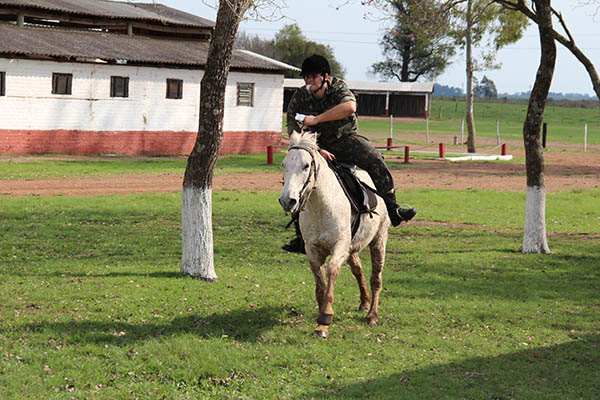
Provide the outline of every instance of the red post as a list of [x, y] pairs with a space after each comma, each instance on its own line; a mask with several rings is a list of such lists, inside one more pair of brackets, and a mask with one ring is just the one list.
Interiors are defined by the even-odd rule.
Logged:
[[501, 149], [501, 155], [507, 155], [506, 144], [502, 144]]
[[409, 146], [405, 146], [404, 149], [404, 163], [409, 163]]
[[445, 150], [444, 143], [439, 143], [439, 157], [441, 158], [445, 158]]
[[267, 146], [267, 164], [269, 164], [269, 165], [273, 163], [273, 147], [274, 146], [271, 145]]
[[392, 143], [392, 138], [387, 138], [387, 151], [391, 151]]

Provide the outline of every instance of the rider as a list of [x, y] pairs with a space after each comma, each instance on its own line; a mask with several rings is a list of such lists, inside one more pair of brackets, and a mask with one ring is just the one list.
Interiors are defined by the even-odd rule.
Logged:
[[[358, 135], [357, 110], [356, 98], [343, 81], [331, 76], [329, 63], [325, 57], [318, 55], [312, 55], [304, 60], [301, 71], [306, 85], [296, 90], [291, 99], [287, 111], [287, 130], [289, 135], [295, 131], [300, 132], [302, 128], [296, 118], [296, 114], [305, 114], [303, 125], [305, 129], [312, 130], [319, 133], [318, 140], [321, 155], [328, 160], [336, 159], [340, 162], [355, 165], [366, 171], [373, 180], [376, 190], [384, 199], [392, 225], [397, 226], [403, 221], [410, 221], [418, 212], [413, 208], [401, 208], [396, 201], [393, 179], [381, 155], [365, 137]], [[294, 219], [297, 237], [289, 243], [283, 245], [282, 249], [293, 252], [304, 252], [304, 243], [300, 234], [296, 215]]]

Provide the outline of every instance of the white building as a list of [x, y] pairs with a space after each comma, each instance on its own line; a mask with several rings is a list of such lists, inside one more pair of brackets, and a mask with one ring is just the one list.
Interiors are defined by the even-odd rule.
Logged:
[[[0, 0], [0, 136], [0, 154], [35, 154], [46, 153], [81, 154], [113, 153], [120, 154], [189, 154], [195, 142], [198, 125], [200, 86], [208, 51], [208, 38], [214, 27], [213, 22], [160, 5], [90, 0]], [[234, 50], [226, 94], [223, 153], [265, 152], [268, 144], [278, 145], [281, 138], [281, 111], [283, 104], [283, 72], [291, 66], [246, 51]]]

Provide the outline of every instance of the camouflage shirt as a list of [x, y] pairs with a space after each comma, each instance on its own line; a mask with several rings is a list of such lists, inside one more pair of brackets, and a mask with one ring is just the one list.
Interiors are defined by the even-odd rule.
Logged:
[[[307, 90], [306, 86], [299, 87], [291, 98], [287, 111], [287, 129], [288, 135], [295, 131], [300, 132], [301, 128], [300, 124], [294, 118], [297, 113], [315, 116], [321, 114], [337, 105], [348, 101], [352, 101], [356, 102], [356, 98], [348, 88], [345, 82], [332, 76], [332, 78], [330, 78], [323, 99], [317, 99]], [[344, 119], [322, 123], [309, 129], [319, 133], [319, 143], [329, 143], [334, 142], [339, 138], [358, 133], [358, 126], [356, 112]]]

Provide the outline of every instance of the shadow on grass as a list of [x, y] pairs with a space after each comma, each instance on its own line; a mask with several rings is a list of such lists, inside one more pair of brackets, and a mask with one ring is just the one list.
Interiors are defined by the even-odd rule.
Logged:
[[175, 278], [190, 279], [184, 276], [178, 271], [173, 271], [166, 271], [144, 272], [137, 273], [135, 272], [111, 272], [103, 274], [76, 273], [70, 272], [55, 272], [44, 274], [37, 273], [32, 275], [38, 276], [59, 277], [66, 277], [95, 278], [128, 277], [138, 277], [161, 278]]
[[598, 398], [600, 390], [600, 335], [590, 335], [579, 338], [573, 337], [573, 341], [553, 346], [543, 347], [492, 357], [478, 357], [458, 362], [399, 372], [392, 375], [368, 378], [348, 385], [339, 385], [333, 384], [323, 387], [321, 391], [303, 394], [297, 398], [331, 399], [335, 398], [354, 399], [516, 399], [522, 398], [533, 399], [565, 399], [569, 398], [586, 399]]
[[[279, 317], [284, 308], [281, 307], [259, 307], [251, 310], [243, 309], [233, 310], [227, 313], [207, 315], [192, 315], [176, 318], [169, 321], [152, 323], [140, 323], [136, 324], [123, 322], [97, 321], [73, 321], [26, 324], [10, 331], [41, 332], [50, 337], [57, 337], [68, 342], [83, 344], [110, 344], [116, 346], [128, 346], [136, 342], [154, 338], [184, 334], [191, 334], [208, 339], [221, 338], [227, 337], [246, 342], [256, 342], [264, 332], [268, 331], [280, 323]], [[5, 336], [7, 332], [0, 330], [0, 336]]]

